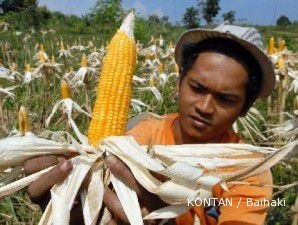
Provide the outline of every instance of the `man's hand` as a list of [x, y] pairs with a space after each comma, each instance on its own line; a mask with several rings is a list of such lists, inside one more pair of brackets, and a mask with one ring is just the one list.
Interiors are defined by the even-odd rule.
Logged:
[[[44, 210], [46, 207], [50, 199], [50, 190], [55, 184], [63, 182], [72, 170], [72, 165], [70, 161], [63, 157], [54, 155], [50, 155], [48, 156], [43, 156], [31, 159], [26, 161], [24, 166], [26, 174], [32, 174], [49, 167], [56, 165], [48, 172], [43, 175], [38, 179], [31, 183], [28, 187], [27, 192], [30, 198], [33, 202], [37, 204]], [[83, 214], [81, 205], [79, 200], [74, 205], [71, 211], [70, 224], [74, 225], [77, 224], [83, 224]], [[81, 189], [82, 188], [88, 185], [88, 176], [83, 182]]]
[[28, 174], [32, 174], [52, 166], [56, 165], [56, 166], [36, 180], [31, 183], [28, 187], [27, 191], [29, 196], [33, 200], [41, 200], [45, 195], [49, 193], [49, 191], [55, 184], [63, 181], [68, 175], [72, 169], [72, 165], [70, 161], [63, 157], [59, 157], [54, 155], [47, 156], [43, 156], [34, 158], [26, 161], [24, 165], [25, 172]]
[[[105, 160], [106, 164], [115, 177], [119, 179], [136, 192], [139, 197], [140, 202], [143, 216], [147, 215], [151, 212], [160, 208], [167, 206], [167, 204], [161, 200], [158, 196], [153, 194], [149, 192], [140, 185], [134, 177], [132, 173], [128, 167], [118, 158], [116, 156], [110, 155]], [[107, 187], [104, 194], [104, 203], [107, 207], [113, 214], [113, 215], [118, 217], [123, 223], [128, 223], [128, 220], [119, 200], [115, 192], [110, 189], [112, 188]], [[154, 220], [147, 220], [147, 224], [157, 224], [158, 222]], [[165, 224], [175, 224], [174, 219]], [[113, 218], [109, 224], [115, 224], [115, 220]]]

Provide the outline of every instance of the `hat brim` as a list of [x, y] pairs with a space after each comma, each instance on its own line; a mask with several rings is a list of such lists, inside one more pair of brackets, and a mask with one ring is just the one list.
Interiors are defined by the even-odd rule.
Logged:
[[257, 97], [265, 97], [270, 95], [275, 86], [275, 78], [274, 69], [272, 64], [270, 60], [265, 53], [253, 44], [245, 40], [241, 39], [234, 35], [230, 33], [210, 30], [204, 29], [191, 29], [182, 34], [176, 45], [175, 50], [175, 61], [180, 68], [182, 61], [182, 53], [184, 45], [192, 43], [198, 43], [204, 40], [217, 37], [226, 38], [234, 41], [238, 43], [244, 47], [259, 63], [261, 69], [262, 77], [262, 86], [260, 91]]

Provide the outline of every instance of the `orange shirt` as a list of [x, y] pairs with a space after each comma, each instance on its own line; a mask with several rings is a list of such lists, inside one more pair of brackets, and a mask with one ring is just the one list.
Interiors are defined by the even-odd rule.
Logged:
[[[209, 215], [211, 214], [206, 215], [207, 208], [202, 206], [195, 206], [191, 208], [192, 209], [176, 218], [176, 225], [194, 225], [196, 215], [200, 220], [200, 225], [260, 225], [264, 224], [268, 206], [263, 205], [257, 206], [247, 206], [247, 199], [259, 200], [266, 199], [271, 200], [272, 192], [272, 188], [266, 187], [261, 187], [245, 185], [235, 185], [228, 184], [229, 191], [224, 190], [218, 185], [213, 186], [213, 198], [227, 198], [232, 201], [233, 204], [221, 205], [219, 208], [219, 215], [217, 219]], [[178, 113], [174, 113], [162, 116], [166, 119], [161, 120], [153, 118], [149, 118], [141, 121], [134, 127], [125, 134], [133, 136], [140, 145], [156, 144], [167, 145], [171, 145], [175, 144], [173, 123], [178, 117]], [[272, 185], [272, 175], [270, 169], [260, 174], [242, 180], [255, 184], [267, 184]], [[242, 143], [241, 139], [232, 131], [228, 130], [220, 143]], [[235, 167], [231, 168], [226, 167], [219, 170], [224, 171], [235, 171]], [[252, 155], [251, 157], [256, 157], [256, 155]]]

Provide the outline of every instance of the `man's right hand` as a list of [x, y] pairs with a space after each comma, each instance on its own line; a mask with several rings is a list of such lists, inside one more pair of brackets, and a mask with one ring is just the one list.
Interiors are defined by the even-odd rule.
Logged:
[[[69, 174], [73, 168], [71, 162], [64, 157], [61, 156], [50, 155], [46, 156], [42, 156], [28, 160], [24, 163], [25, 173], [30, 174], [35, 173], [42, 170], [55, 165], [50, 171], [44, 174], [38, 179], [31, 183], [28, 187], [27, 192], [29, 196], [32, 201], [40, 206], [43, 211], [44, 211], [51, 197], [50, 194], [50, 190], [55, 184], [63, 182]], [[84, 224], [83, 217], [82, 207], [80, 201], [75, 201], [74, 205], [72, 208], [70, 218], [70, 224], [75, 225], [79, 225]], [[86, 188], [88, 185], [90, 180], [90, 176], [88, 174], [81, 186], [81, 188]], [[68, 156], [73, 158], [76, 154]]]
[[49, 200], [49, 192], [52, 187], [57, 183], [63, 182], [68, 175], [72, 169], [72, 165], [70, 161], [63, 157], [59, 156], [51, 155], [46, 156], [42, 156], [27, 160], [24, 165], [24, 169], [27, 174], [32, 174], [52, 166], [56, 165], [56, 166], [36, 180], [31, 183], [28, 187], [27, 192], [31, 200], [41, 206], [41, 208], [44, 208]]

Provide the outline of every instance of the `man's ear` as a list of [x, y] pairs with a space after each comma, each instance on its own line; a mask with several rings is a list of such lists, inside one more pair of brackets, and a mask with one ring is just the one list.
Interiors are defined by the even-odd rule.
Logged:
[[178, 99], [180, 88], [180, 83], [181, 81], [179, 76], [176, 84], [176, 88], [175, 97]]

